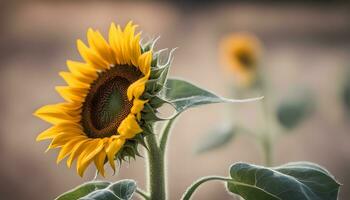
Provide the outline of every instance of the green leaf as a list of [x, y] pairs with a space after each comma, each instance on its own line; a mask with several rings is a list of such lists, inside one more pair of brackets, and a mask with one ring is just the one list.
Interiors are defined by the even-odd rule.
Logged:
[[110, 185], [106, 188], [99, 190], [97, 190], [79, 199], [80, 200], [127, 200], [131, 199], [133, 195], [136, 190], [136, 182], [133, 180], [129, 180], [125, 179], [127, 180], [122, 180], [114, 183]]
[[305, 162], [297, 162], [279, 166], [281, 167], [270, 168], [244, 163], [237, 163], [231, 166], [230, 171], [230, 175], [233, 181], [228, 181], [227, 186], [228, 190], [243, 197], [246, 200], [336, 200], [337, 198], [340, 185], [329, 172], [316, 164]]
[[233, 138], [233, 137], [236, 133], [236, 129], [235, 129], [230, 125], [227, 125], [227, 124], [212, 130], [208, 133], [202, 138], [199, 139], [199, 142], [195, 149], [195, 152], [199, 154], [202, 153], [206, 152], [222, 147], [230, 142]]
[[350, 112], [350, 77], [349, 75], [349, 80], [347, 81], [343, 90], [343, 95], [342, 93], [343, 101], [347, 111]]
[[291, 129], [296, 127], [305, 119], [310, 115], [313, 109], [313, 100], [309, 95], [305, 94], [303, 95], [299, 95], [297, 96], [281, 102], [277, 109], [277, 118], [280, 124], [284, 127], [288, 129]]
[[228, 99], [217, 95], [207, 90], [201, 88], [191, 83], [184, 80], [177, 79], [173, 79], [169, 78], [166, 83], [165, 88], [163, 95], [164, 99], [168, 102], [174, 107], [176, 111], [173, 117], [189, 108], [207, 104], [220, 103], [246, 102], [251, 101], [258, 100], [263, 97], [257, 98], [240, 100], [232, 99]]
[[110, 184], [109, 182], [99, 181], [96, 181], [92, 182], [88, 182], [81, 185], [63, 194], [56, 198], [56, 200], [76, 200], [94, 191], [108, 187]]

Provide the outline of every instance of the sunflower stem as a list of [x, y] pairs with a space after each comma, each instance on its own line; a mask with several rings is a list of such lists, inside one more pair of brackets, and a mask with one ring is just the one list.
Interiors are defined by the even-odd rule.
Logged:
[[166, 200], [167, 196], [166, 195], [166, 186], [165, 163], [165, 155], [158, 145], [156, 135], [153, 133], [149, 135], [146, 138], [147, 145], [149, 149], [147, 152], [147, 156], [148, 164], [147, 162], [148, 170], [148, 191], [150, 195], [149, 198], [151, 200]]
[[273, 165], [273, 144], [271, 132], [270, 121], [271, 119], [269, 114], [268, 105], [266, 99], [265, 99], [260, 103], [262, 103], [262, 107], [266, 122], [266, 130], [264, 131], [262, 136], [261, 139], [260, 139], [264, 155], [264, 157], [265, 165], [269, 167]]
[[167, 142], [169, 137], [170, 131], [171, 133], [171, 128], [176, 118], [176, 115], [175, 117], [167, 121], [165, 125], [164, 126], [160, 140], [160, 145], [159, 143], [160, 148], [163, 153], [164, 154], [165, 154]]

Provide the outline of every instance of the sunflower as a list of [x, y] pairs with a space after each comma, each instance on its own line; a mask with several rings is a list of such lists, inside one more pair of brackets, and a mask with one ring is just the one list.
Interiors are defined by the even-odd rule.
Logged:
[[[153, 72], [158, 72], [166, 67], [159, 68], [157, 60], [159, 53], [154, 53], [152, 49], [155, 41], [142, 45], [140, 41], [140, 33], [134, 34], [137, 26], [130, 22], [123, 28], [112, 23], [109, 30], [109, 38], [107, 42], [99, 31], [90, 28], [87, 33], [88, 47], [81, 40], [77, 40], [77, 49], [85, 62], [67, 60], [68, 72], [60, 72], [59, 74], [68, 85], [55, 87], [57, 91], [66, 102], [44, 106], [37, 110], [34, 115], [52, 124], [50, 128], [38, 135], [37, 141], [52, 139], [48, 149], [60, 148], [57, 160], [57, 164], [67, 157], [67, 166], [71, 167], [76, 159], [77, 173], [82, 177], [87, 167], [93, 162], [100, 174], [104, 176], [104, 166], [107, 161], [115, 172], [115, 158], [123, 159], [127, 157], [134, 157], [138, 155], [137, 144], [144, 144], [142, 139], [148, 131], [150, 125], [142, 116], [147, 116], [147, 112], [156, 113], [155, 109], [163, 103], [158, 100], [155, 104], [151, 97], [162, 89], [160, 75]], [[155, 82], [161, 87], [154, 87], [154, 83], [148, 84], [152, 78]]]
[[261, 52], [261, 46], [259, 40], [254, 36], [247, 33], [237, 33], [228, 36], [224, 38], [221, 42], [220, 46], [223, 63], [232, 71], [239, 85], [246, 86], [252, 85], [256, 79], [257, 71], [257, 65], [259, 64], [259, 60]]

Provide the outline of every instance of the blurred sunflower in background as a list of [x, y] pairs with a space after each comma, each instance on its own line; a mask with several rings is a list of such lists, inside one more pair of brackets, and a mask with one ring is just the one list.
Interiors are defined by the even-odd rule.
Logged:
[[261, 56], [261, 44], [259, 40], [254, 35], [247, 33], [234, 33], [223, 38], [220, 43], [220, 51], [221, 59], [223, 63], [234, 75], [235, 81], [239, 87], [249, 87], [255, 84], [257, 80], [258, 71], [258, 67]]
[[68, 86], [59, 86], [55, 88], [66, 102], [44, 106], [33, 113], [38, 117], [54, 125], [37, 136], [37, 141], [52, 139], [48, 149], [61, 148], [57, 159], [57, 163], [68, 157], [66, 166], [71, 167], [73, 161], [77, 159], [77, 172], [81, 177], [89, 164], [94, 162], [100, 174], [104, 177], [104, 165], [107, 160], [115, 172], [115, 157], [120, 160], [126, 157], [134, 157], [138, 155], [137, 144], [144, 144], [143, 139], [149, 125], [142, 117], [144, 113], [144, 107], [148, 106], [151, 110], [161, 106], [157, 103], [152, 103], [151, 95], [146, 95], [147, 83], [154, 76], [152, 69], [159, 71], [156, 60], [158, 54], [152, 52], [153, 43], [142, 46], [140, 42], [140, 33], [135, 34], [136, 25], [129, 21], [124, 29], [112, 23], [109, 30], [109, 38], [108, 43], [100, 33], [90, 28], [87, 33], [88, 47], [81, 40], [77, 41], [78, 51], [85, 62], [67, 61], [69, 72], [60, 72], [60, 76], [67, 82]]

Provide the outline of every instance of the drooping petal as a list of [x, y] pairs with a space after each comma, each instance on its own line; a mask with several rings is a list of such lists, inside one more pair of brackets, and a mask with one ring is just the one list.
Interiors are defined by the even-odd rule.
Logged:
[[99, 172], [103, 177], [105, 176], [104, 165], [105, 160], [107, 155], [105, 151], [103, 150], [98, 153], [100, 154], [97, 154], [94, 160], [94, 162], [96, 166], [96, 167]]
[[127, 95], [130, 102], [133, 98], [139, 98], [143, 93], [145, 89], [146, 82], [148, 81], [148, 77], [146, 76], [142, 78], [141, 78], [130, 85], [127, 90]]
[[67, 160], [67, 167], [70, 168], [75, 158], [79, 156], [84, 149], [86, 145], [90, 140], [91, 142], [91, 139], [84, 139], [86, 140], [82, 140], [75, 145], [68, 159]]
[[110, 142], [106, 150], [107, 156], [110, 164], [113, 170], [114, 171], [115, 171], [115, 167], [114, 158], [115, 154], [121, 149], [125, 142], [125, 139], [124, 139], [120, 137], [120, 138], [115, 139], [111, 141]]
[[143, 109], [144, 108], [144, 104], [148, 102], [148, 100], [146, 100], [134, 99], [133, 101], [133, 105], [131, 109], [131, 113], [132, 113], [137, 116], [137, 119], [140, 120], [141, 118], [141, 113], [140, 113]]
[[72, 139], [65, 144], [61, 149], [57, 157], [56, 163], [58, 164], [60, 162], [71, 153], [75, 145], [83, 139], [84, 141], [84, 138], [75, 138], [73, 139]]
[[84, 149], [81, 153], [78, 158], [77, 165], [77, 171], [80, 176], [84, 176], [83, 175], [88, 165], [92, 162], [94, 157], [104, 148], [103, 143], [104, 143], [102, 139], [93, 139]]
[[55, 136], [49, 146], [46, 151], [63, 146], [65, 144], [69, 141], [73, 140], [74, 139], [83, 139], [87, 137], [83, 135], [78, 135], [77, 133], [71, 132], [61, 132], [61, 133]]
[[136, 118], [133, 114], [129, 114], [121, 123], [119, 127], [118, 128], [118, 133], [122, 136], [128, 139], [135, 137], [135, 135], [142, 132], [142, 130], [139, 124], [137, 123]]

